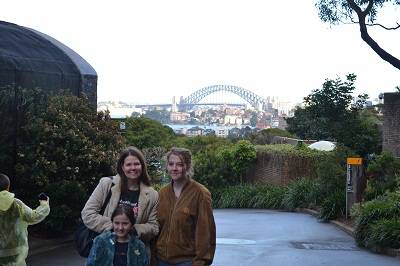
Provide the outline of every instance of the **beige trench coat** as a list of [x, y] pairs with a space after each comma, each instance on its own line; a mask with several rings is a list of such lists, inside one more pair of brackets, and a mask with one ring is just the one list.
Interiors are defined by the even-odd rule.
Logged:
[[[104, 177], [100, 179], [99, 183], [86, 203], [81, 213], [83, 222], [88, 228], [100, 233], [106, 230], [112, 229], [111, 215], [117, 206], [120, 199], [121, 192], [120, 189], [120, 176], [116, 175], [112, 179], [108, 177]], [[159, 234], [159, 225], [157, 220], [158, 192], [152, 188], [141, 183], [140, 185], [139, 206], [139, 212], [136, 221], [135, 228], [140, 239], [145, 242], [147, 246], [149, 241]], [[100, 210], [111, 187], [111, 189], [112, 193], [110, 200], [105, 210], [103, 216], [99, 214]], [[114, 182], [114, 186], [110, 187]]]

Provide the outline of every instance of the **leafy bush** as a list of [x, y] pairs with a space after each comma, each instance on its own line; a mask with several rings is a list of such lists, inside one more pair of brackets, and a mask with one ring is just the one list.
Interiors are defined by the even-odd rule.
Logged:
[[258, 132], [251, 134], [249, 138], [252, 143], [256, 145], [260, 145], [271, 144], [275, 136], [285, 137], [290, 138], [295, 138], [295, 136], [287, 131], [285, 130], [280, 129], [276, 128], [271, 128], [267, 129], [264, 129]]
[[319, 218], [322, 220], [331, 220], [341, 216], [345, 215], [346, 205], [346, 195], [345, 191], [346, 181], [346, 159], [351, 154], [350, 150], [342, 146], [338, 146], [332, 156], [326, 159], [322, 160], [318, 163], [317, 172], [318, 176], [317, 181], [318, 182], [319, 194], [316, 198], [316, 203], [320, 208], [320, 213]]
[[317, 180], [313, 179], [305, 178], [300, 178], [302, 179], [295, 180], [289, 183], [285, 194], [283, 200], [283, 206], [288, 210], [293, 210], [296, 208], [305, 208], [315, 204], [316, 200], [315, 197], [317, 197], [319, 190]]
[[375, 246], [383, 247], [400, 248], [400, 218], [391, 218], [389, 219], [381, 219], [374, 223], [370, 225], [370, 232], [367, 236], [365, 240], [366, 246], [371, 247], [377, 247]]
[[229, 147], [233, 144], [229, 139], [217, 137], [218, 136], [198, 136], [192, 137], [182, 136], [178, 136], [172, 140], [172, 145], [178, 147], [183, 147], [189, 149], [195, 157], [198, 153], [213, 151], [217, 150], [222, 147]]
[[346, 201], [345, 194], [344, 190], [334, 190], [323, 200], [320, 211], [319, 218], [320, 219], [324, 221], [332, 220], [338, 217], [345, 215]]
[[142, 149], [142, 151], [146, 160], [148, 172], [151, 178], [152, 183], [155, 184], [160, 184], [166, 181], [165, 178], [165, 161], [164, 157], [166, 153], [167, 152], [165, 148], [161, 147], [154, 147], [150, 148], [146, 148]]
[[254, 208], [273, 209], [282, 209], [283, 207], [283, 202], [284, 196], [286, 192], [286, 188], [282, 186], [264, 185], [256, 185], [256, 193], [252, 199], [252, 207]]
[[149, 148], [160, 147], [164, 147], [169, 148], [171, 141], [175, 138], [175, 134], [171, 128], [163, 125], [157, 121], [144, 117], [131, 117], [126, 119], [125, 141], [128, 145], [135, 146], [140, 149]]
[[384, 151], [381, 155], [379, 155], [371, 161], [367, 168], [368, 182], [367, 188], [365, 192], [365, 200], [371, 200], [387, 192], [392, 192], [399, 188], [400, 188], [397, 181], [400, 177], [400, 159], [396, 159], [392, 154]]
[[251, 201], [254, 196], [255, 196], [256, 192], [256, 190], [254, 186], [250, 185], [240, 185], [236, 186], [228, 187], [227, 189], [223, 189], [221, 195], [220, 199], [218, 203], [218, 208], [251, 208]]
[[[373, 245], [390, 244], [390, 247], [395, 247], [399, 245], [395, 236], [393, 239], [393, 232], [396, 232], [398, 224], [391, 221], [400, 219], [400, 192], [394, 192], [379, 197], [360, 206], [359, 210], [357, 212], [357, 216], [355, 220], [355, 241], [361, 246], [370, 247]], [[381, 234], [382, 239], [378, 238]]]
[[[25, 103], [23, 113], [21, 110], [19, 122], [21, 126], [17, 136], [17, 162], [15, 166], [16, 177], [15, 188], [16, 195], [33, 207], [37, 204], [36, 197], [42, 190], [51, 196], [51, 205], [55, 206], [44, 224], [50, 230], [59, 231], [78, 218], [84, 202], [88, 197], [101, 177], [111, 175], [115, 164], [117, 154], [121, 149], [123, 144], [122, 139], [118, 133], [118, 126], [110, 117], [108, 113], [101, 112], [97, 113], [95, 109], [85, 98], [81, 98], [68, 94], [48, 96], [39, 92], [37, 96], [25, 95]], [[36, 105], [38, 96], [42, 97], [40, 103]]]
[[285, 193], [285, 189], [284, 187], [268, 185], [238, 185], [234, 186], [230, 186], [220, 190], [215, 194], [219, 194], [214, 199], [214, 208], [257, 208], [280, 209], [282, 206], [282, 200]]
[[241, 182], [246, 170], [251, 163], [256, 159], [256, 151], [254, 146], [248, 141], [244, 140], [240, 140], [233, 146], [230, 152], [232, 154], [226, 158], [223, 159], [230, 159], [230, 163], [232, 167], [232, 169], [240, 179]]
[[207, 187], [213, 190], [215, 189], [238, 184], [242, 182], [242, 177], [253, 160], [255, 160], [256, 156], [255, 148], [250, 142], [242, 140], [233, 145], [219, 147], [214, 149], [206, 149], [195, 154], [194, 155], [194, 178]]
[[68, 230], [74, 227], [77, 217], [80, 217], [80, 213], [86, 201], [86, 197], [87, 197], [85, 188], [77, 181], [69, 181], [65, 180], [59, 182], [50, 184], [46, 189], [50, 198], [51, 214], [49, 218], [44, 220], [44, 224], [47, 228], [51, 228], [53, 232], [54, 231], [59, 232], [63, 231]]

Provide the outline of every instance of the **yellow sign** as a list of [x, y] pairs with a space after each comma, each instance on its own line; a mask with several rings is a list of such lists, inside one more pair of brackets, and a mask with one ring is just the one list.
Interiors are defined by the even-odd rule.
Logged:
[[347, 158], [347, 164], [350, 165], [361, 165], [362, 163], [362, 158]]

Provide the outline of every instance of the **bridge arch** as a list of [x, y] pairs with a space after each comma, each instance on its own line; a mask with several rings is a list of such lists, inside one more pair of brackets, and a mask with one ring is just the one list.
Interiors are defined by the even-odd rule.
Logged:
[[183, 99], [183, 104], [195, 104], [207, 96], [213, 93], [220, 91], [225, 91], [233, 93], [237, 95], [246, 101], [252, 106], [256, 109], [261, 110], [267, 109], [267, 102], [263, 98], [252, 92], [248, 90], [238, 86], [230, 85], [211, 85], [198, 90], [194, 92], [188, 96]]

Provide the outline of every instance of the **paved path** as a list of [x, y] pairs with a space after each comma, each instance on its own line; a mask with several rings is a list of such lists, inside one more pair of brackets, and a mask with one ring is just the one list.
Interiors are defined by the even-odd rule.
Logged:
[[[318, 266], [322, 265], [333, 266], [400, 266], [400, 258], [396, 258], [375, 254], [357, 247], [352, 237], [340, 230], [336, 226], [326, 223], [319, 223], [317, 219], [308, 214], [261, 210], [243, 210], [223, 209], [214, 211], [217, 227], [217, 249], [213, 266], [284, 266], [288, 265], [305, 266]], [[28, 261], [28, 266], [53, 266], [57, 265], [68, 266], [84, 265], [85, 260], [79, 257], [71, 245], [67, 245], [62, 248], [31, 256]]]
[[265, 210], [239, 210], [228, 209], [214, 211], [217, 224], [217, 250], [213, 266], [243, 265], [260, 266], [280, 266], [284, 265], [309, 266], [327, 265], [332, 266], [383, 266], [400, 265], [400, 259], [381, 255], [374, 254], [368, 251], [359, 249], [352, 238], [332, 224], [326, 223], [319, 223], [316, 218], [308, 214], [284, 212]]

